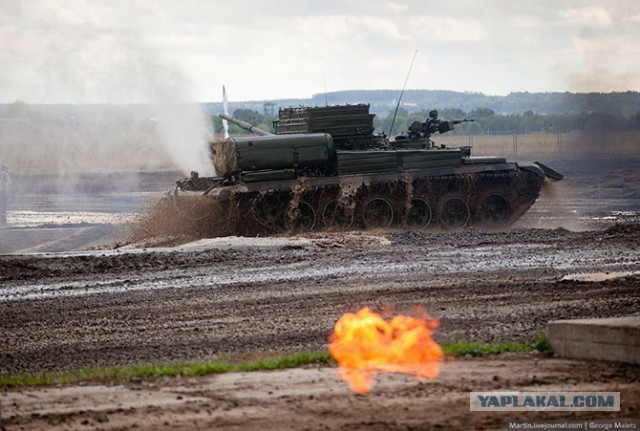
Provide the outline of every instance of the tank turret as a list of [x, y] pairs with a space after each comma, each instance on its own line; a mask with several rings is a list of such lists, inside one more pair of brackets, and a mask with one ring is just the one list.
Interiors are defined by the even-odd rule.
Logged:
[[[396, 136], [394, 140], [394, 145], [401, 147], [405, 147], [409, 146], [416, 147], [416, 143], [420, 148], [436, 148], [435, 143], [431, 140], [431, 136], [437, 133], [442, 134], [454, 130], [455, 125], [467, 122], [473, 122], [473, 119], [454, 120], [444, 121], [438, 118], [438, 110], [431, 110], [428, 117], [424, 122], [416, 121], [411, 123], [407, 131]], [[468, 154], [470, 157], [470, 148]]]

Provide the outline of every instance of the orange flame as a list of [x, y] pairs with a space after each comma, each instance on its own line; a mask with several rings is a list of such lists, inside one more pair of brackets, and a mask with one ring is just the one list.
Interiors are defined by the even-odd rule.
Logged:
[[388, 322], [378, 314], [365, 307], [356, 314], [347, 313], [338, 320], [331, 338], [329, 349], [339, 365], [341, 376], [353, 391], [360, 394], [370, 392], [377, 371], [407, 373], [412, 374], [417, 378], [435, 379], [439, 373], [444, 356], [442, 349], [430, 336], [439, 323], [436, 319], [429, 318], [422, 308], [418, 310], [421, 316], [417, 318], [401, 315], [396, 316]]

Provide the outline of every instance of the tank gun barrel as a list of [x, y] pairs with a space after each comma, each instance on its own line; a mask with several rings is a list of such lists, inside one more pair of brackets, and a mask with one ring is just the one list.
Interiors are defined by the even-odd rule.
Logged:
[[235, 118], [225, 114], [219, 114], [219, 117], [228, 121], [242, 128], [243, 129], [251, 132], [261, 136], [269, 136], [273, 135], [273, 134], [257, 127], [249, 123]]

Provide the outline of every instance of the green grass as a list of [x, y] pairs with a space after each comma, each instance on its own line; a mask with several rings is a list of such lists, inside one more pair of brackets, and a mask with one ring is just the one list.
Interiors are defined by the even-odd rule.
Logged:
[[[315, 351], [248, 361], [231, 362], [217, 360], [201, 362], [184, 362], [140, 365], [100, 367], [57, 372], [24, 373], [0, 375], [0, 388], [9, 388], [43, 386], [92, 382], [124, 383], [144, 379], [182, 376], [191, 377], [232, 372], [274, 370], [299, 367], [314, 364], [334, 365], [335, 363], [329, 351]], [[544, 334], [538, 333], [531, 342], [512, 342], [492, 344], [459, 341], [442, 346], [445, 355], [454, 357], [495, 355], [510, 352], [526, 352], [531, 351], [550, 352], [549, 344]]]
[[442, 346], [445, 355], [457, 357], [462, 356], [477, 356], [496, 355], [511, 352], [526, 352], [531, 351], [550, 352], [551, 348], [546, 337], [543, 333], [537, 333], [531, 342], [509, 342], [494, 344], [460, 341], [448, 344]]
[[226, 361], [184, 362], [123, 366], [111, 366], [55, 372], [24, 373], [5, 375], [0, 375], [0, 388], [35, 386], [48, 386], [58, 384], [69, 384], [81, 382], [112, 382], [121, 383], [128, 382], [138, 379], [145, 379], [165, 377], [185, 376], [189, 377], [232, 372], [270, 370], [299, 367], [311, 364], [326, 364], [333, 363], [331, 355], [328, 351], [319, 351], [317, 352], [303, 352], [293, 355], [280, 356], [272, 358], [234, 363], [230, 363]]

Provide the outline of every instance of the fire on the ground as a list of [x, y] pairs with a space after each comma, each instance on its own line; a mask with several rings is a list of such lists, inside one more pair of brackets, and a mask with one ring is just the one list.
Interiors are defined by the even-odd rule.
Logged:
[[353, 391], [362, 394], [371, 390], [377, 371], [413, 374], [417, 378], [435, 379], [439, 373], [444, 356], [442, 349], [432, 338], [433, 331], [439, 324], [437, 320], [429, 317], [423, 309], [416, 309], [417, 317], [398, 315], [387, 321], [379, 314], [366, 307], [355, 313], [347, 313], [338, 320], [331, 338], [329, 349], [339, 365], [341, 376]]

